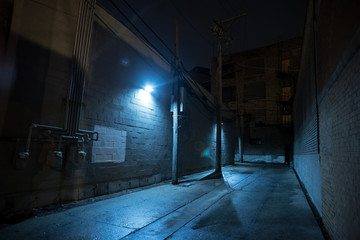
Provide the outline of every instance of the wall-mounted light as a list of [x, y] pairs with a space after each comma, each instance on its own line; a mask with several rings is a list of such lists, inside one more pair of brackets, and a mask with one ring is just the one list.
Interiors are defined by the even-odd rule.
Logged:
[[153, 92], [154, 90], [154, 88], [150, 85], [146, 85], [144, 88], [145, 91], [149, 93]]
[[148, 84], [142, 88], [138, 89], [137, 93], [138, 99], [142, 101], [143, 106], [151, 104], [153, 101], [153, 97], [154, 97], [152, 93], [154, 93], [154, 87], [152, 85]]

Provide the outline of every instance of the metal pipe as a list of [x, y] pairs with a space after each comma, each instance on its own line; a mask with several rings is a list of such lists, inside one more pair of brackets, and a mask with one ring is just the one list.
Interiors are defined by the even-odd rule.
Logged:
[[68, 133], [69, 132], [72, 124], [74, 106], [73, 97], [75, 89], [74, 90], [75, 85], [76, 77], [75, 79], [74, 72], [75, 72], [77, 67], [74, 58], [77, 54], [79, 42], [79, 35], [81, 32], [81, 26], [82, 14], [84, 3], [84, 1], [80, 1], [80, 4], [78, 14], [78, 22], [76, 28], [74, 45], [73, 52], [72, 72], [70, 81], [69, 86], [69, 90], [67, 102], [66, 125], [65, 124]]
[[89, 13], [87, 25], [85, 35], [86, 33], [85, 41], [84, 46], [85, 44], [85, 49], [83, 55], [83, 66], [81, 80], [82, 85], [81, 86], [79, 100], [80, 105], [79, 108], [77, 118], [77, 128], [75, 129], [79, 130], [81, 114], [82, 107], [81, 103], [83, 102], [83, 98], [85, 90], [85, 85], [86, 81], [85, 80], [87, 68], [89, 50], [90, 48], [91, 37], [93, 22], [93, 16], [95, 8], [94, 7], [95, 2], [96, 1], [92, 0], [90, 5], [89, 8]]
[[34, 124], [31, 124], [29, 128], [28, 136], [27, 141], [25, 152], [27, 152], [29, 155], [30, 145], [31, 143], [32, 129], [34, 126]]
[[[82, 106], [81, 106], [83, 99], [85, 84], [84, 75], [85, 77], [85, 68], [87, 64], [88, 52], [90, 47], [90, 43], [95, 0], [92, 0], [90, 3], [86, 0], [80, 2], [78, 17], [78, 23], [76, 29], [73, 53], [72, 73], [69, 85], [69, 89], [67, 101], [65, 121], [65, 128], [32, 123], [29, 128], [29, 130], [26, 145], [26, 152], [18, 153], [24, 158], [28, 158], [30, 149], [33, 128], [38, 128], [58, 131], [69, 135], [71, 136], [63, 135], [60, 136], [60, 145], [61, 143], [61, 139], [79, 139], [79, 136], [85, 137], [89, 140], [98, 140], [98, 132], [79, 129], [81, 112]], [[93, 134], [90, 138], [89, 134]]]
[[85, 9], [86, 11], [85, 1], [82, 1], [81, 4], [79, 14], [78, 26], [74, 49], [73, 58], [73, 62], [72, 89], [70, 97], [71, 108], [70, 115], [69, 133], [70, 135], [74, 135], [76, 131], [76, 127], [75, 125], [78, 106], [79, 84], [80, 69], [81, 67], [80, 59], [82, 48], [82, 43], [84, 28], [85, 17], [84, 15]]
[[175, 61], [174, 77], [173, 84], [173, 108], [172, 106], [173, 112], [173, 132], [172, 165], [172, 184], [177, 184], [178, 182], [178, 112], [179, 88], [178, 90], [179, 76], [178, 72], [179, 66], [179, 54], [178, 56], [179, 43], [178, 41], [179, 37], [178, 22], [176, 22], [175, 25], [175, 54], [176, 52]]

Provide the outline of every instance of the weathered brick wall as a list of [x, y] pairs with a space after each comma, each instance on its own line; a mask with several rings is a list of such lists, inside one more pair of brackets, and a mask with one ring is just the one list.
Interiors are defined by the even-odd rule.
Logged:
[[[101, 167], [104, 174], [91, 174], [92, 182], [107, 181], [109, 175], [116, 175], [121, 179], [142, 178], [146, 176], [161, 175], [161, 179], [168, 178], [171, 171], [172, 119], [170, 109], [171, 82], [167, 81], [172, 77], [161, 69], [142, 57], [124, 42], [97, 22], [93, 29], [92, 45], [89, 57], [90, 61], [88, 78], [85, 92], [82, 125], [83, 129], [93, 129], [99, 131], [99, 142], [94, 142], [92, 147], [91, 168], [97, 169]], [[155, 89], [153, 93], [147, 93], [143, 89], [147, 83], [153, 85]]]
[[[214, 105], [204, 101], [204, 95], [201, 94], [201, 91], [195, 91], [188, 86], [185, 87], [184, 102], [184, 111], [180, 113], [179, 128], [179, 176], [203, 170], [215, 168], [216, 150], [216, 121]], [[224, 116], [224, 121], [222, 127], [222, 132], [221, 147], [222, 151], [221, 160], [222, 165], [234, 164], [235, 152], [236, 148], [238, 148], [237, 141], [238, 132], [235, 126], [235, 123]], [[197, 87], [202, 89], [202, 91], [206, 91], [200, 86]]]
[[321, 102], [320, 109], [320, 119], [322, 119], [320, 126], [321, 139], [320, 143], [322, 168], [321, 170], [323, 185], [322, 191], [323, 197], [323, 218], [325, 225], [333, 239], [360, 239], [360, 207], [359, 203], [360, 199], [360, 191], [358, 185], [360, 182], [360, 97], [360, 51], [357, 51], [355, 55], [351, 58], [324, 97]]
[[[0, 166], [1, 186], [0, 215], [15, 211], [53, 204], [78, 200], [100, 195], [112, 193], [125, 189], [147, 185], [171, 178], [172, 130], [172, 114], [170, 110], [172, 76], [169, 67], [161, 57], [102, 9], [96, 7], [97, 14], [93, 24], [87, 67], [79, 69], [85, 73], [85, 82], [84, 93], [81, 105], [80, 129], [99, 132], [99, 141], [77, 142], [66, 136], [62, 138], [51, 131], [34, 128], [32, 133], [29, 159], [20, 159], [17, 154], [25, 151], [27, 135], [31, 123], [45, 124], [61, 128], [65, 126], [66, 110], [70, 79], [73, 75], [72, 60], [73, 45], [75, 37], [79, 1], [48, 1], [16, 0], [9, 51], [13, 53], [14, 75], [7, 80], [12, 88], [6, 92], [6, 113], [0, 116], [4, 125], [1, 132], [0, 153], [1, 157]], [[179, 130], [184, 144], [180, 148], [180, 175], [186, 174], [214, 167], [215, 144], [213, 115], [187, 88], [186, 93], [184, 117]], [[230, 130], [231, 124], [226, 123], [224, 130], [224, 164], [233, 162], [234, 150], [232, 139], [234, 131]], [[153, 93], [146, 93], [143, 89], [146, 83], [152, 84], [155, 89]], [[63, 152], [63, 159], [55, 158], [54, 151]], [[85, 158], [81, 157], [80, 153], [87, 153]]]
[[302, 50], [301, 64], [300, 68], [294, 101], [294, 146], [294, 168], [306, 188], [309, 195], [317, 209], [320, 215], [322, 211], [321, 186], [321, 173], [319, 156], [318, 151], [318, 133], [316, 101], [316, 90], [314, 48], [312, 19], [312, 4], [309, 4], [308, 10], [308, 14], [306, 22], [306, 28], [304, 34], [304, 40]]
[[209, 107], [206, 103], [202, 103], [196, 93], [187, 87], [186, 88], [184, 99], [184, 111], [180, 113], [179, 126], [179, 176], [184, 175], [201, 169], [206, 170], [215, 167], [215, 148], [216, 126], [215, 111]]
[[[360, 208], [358, 203], [360, 199], [360, 192], [358, 188], [360, 168], [360, 127], [359, 123], [360, 115], [360, 79], [359, 75], [360, 55], [360, 22], [357, 11], [360, 6], [358, 1], [328, 1], [319, 3], [319, 1], [309, 1], [308, 19], [304, 41], [304, 46], [302, 69], [303, 75], [300, 74], [297, 91], [297, 98], [294, 104], [296, 113], [295, 140], [294, 154], [295, 161], [294, 166], [309, 193], [316, 191], [321, 187], [321, 211], [323, 223], [331, 239], [360, 239]], [[305, 93], [314, 92], [309, 86], [317, 82], [317, 92], [319, 123], [319, 145], [314, 148], [317, 138], [312, 138], [316, 129], [316, 98], [311, 96], [310, 100]], [[312, 194], [316, 206], [316, 195]], [[314, 15], [312, 6], [316, 6]], [[320, 155], [315, 154], [317, 149]], [[318, 177], [320, 171], [321, 178]], [[313, 17], [315, 16], [315, 25]]]
[[33, 140], [30, 149], [30, 160], [22, 160], [17, 158], [17, 152], [25, 152], [26, 139], [31, 123], [51, 124], [60, 128], [64, 126], [68, 79], [71, 74], [71, 59], [76, 29], [79, 6], [79, 1], [48, 1], [14, 0], [10, 31], [6, 50], [6, 56], [0, 68], [6, 70], [1, 72], [1, 108], [0, 133], [1, 139], [0, 148], [1, 162], [0, 160], [1, 191], [0, 206], [1, 212], [30, 208], [60, 201], [64, 195], [61, 189], [63, 177], [58, 170], [53, 169], [57, 163], [51, 163], [48, 153], [54, 150], [54, 145], [48, 140], [43, 141], [38, 131], [34, 130]]

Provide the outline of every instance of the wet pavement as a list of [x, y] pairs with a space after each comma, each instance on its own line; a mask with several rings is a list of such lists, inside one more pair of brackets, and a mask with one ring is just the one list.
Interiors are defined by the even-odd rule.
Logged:
[[0, 239], [144, 239], [274, 239], [324, 239], [320, 229], [310, 208], [293, 171], [289, 166], [281, 165], [246, 164], [223, 167], [223, 178], [217, 179], [206, 179], [212, 171], [207, 171], [182, 178], [179, 185], [160, 184], [153, 187], [85, 205], [44, 216], [31, 218], [15, 225], [10, 225], [0, 230]]

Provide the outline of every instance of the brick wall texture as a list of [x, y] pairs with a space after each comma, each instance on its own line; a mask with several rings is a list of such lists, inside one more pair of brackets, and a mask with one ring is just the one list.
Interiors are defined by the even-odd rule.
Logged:
[[[6, 64], [13, 67], [12, 75], [5, 79], [10, 87], [2, 96], [7, 101], [1, 102], [1, 115], [0, 170], [1, 182], [0, 215], [47, 205], [78, 200], [160, 182], [171, 177], [172, 143], [172, 115], [170, 111], [172, 74], [159, 55], [103, 10], [93, 18], [87, 65], [81, 65], [80, 73], [84, 73], [84, 86], [78, 81], [77, 91], [83, 91], [79, 129], [99, 132], [98, 141], [78, 142], [64, 138], [59, 142], [60, 135], [52, 131], [35, 127], [32, 132], [29, 159], [20, 159], [17, 154], [25, 150], [30, 123], [46, 124], [60, 129], [65, 126], [67, 104], [70, 89], [69, 84], [74, 69], [73, 52], [80, 1], [49, 1], [15, 0], [11, 31], [7, 51], [10, 57], [5, 59]], [[187, 86], [185, 90], [184, 112], [181, 113], [179, 133], [179, 176], [213, 168], [215, 164], [215, 122], [213, 109], [202, 102], [202, 96], [198, 96]], [[236, 133], [231, 123], [224, 123], [223, 146], [223, 165], [234, 162]], [[151, 95], [143, 90], [145, 84], [152, 84], [155, 89]], [[57, 158], [56, 152], [63, 152], [63, 159]], [[117, 35], [119, 29], [124, 32]]]
[[[325, 228], [331, 239], [360, 239], [360, 234], [360, 191], [358, 187], [360, 168], [360, 53], [360, 20], [357, 16], [357, 10], [360, 6], [358, 1], [328, 1], [319, 3], [320, 1], [309, 1], [308, 14], [303, 46], [302, 62], [294, 105], [295, 127], [294, 160], [294, 167], [320, 212]], [[312, 93], [309, 97], [305, 99], [306, 93]], [[318, 118], [317, 115], [316, 102], [318, 106]]]

